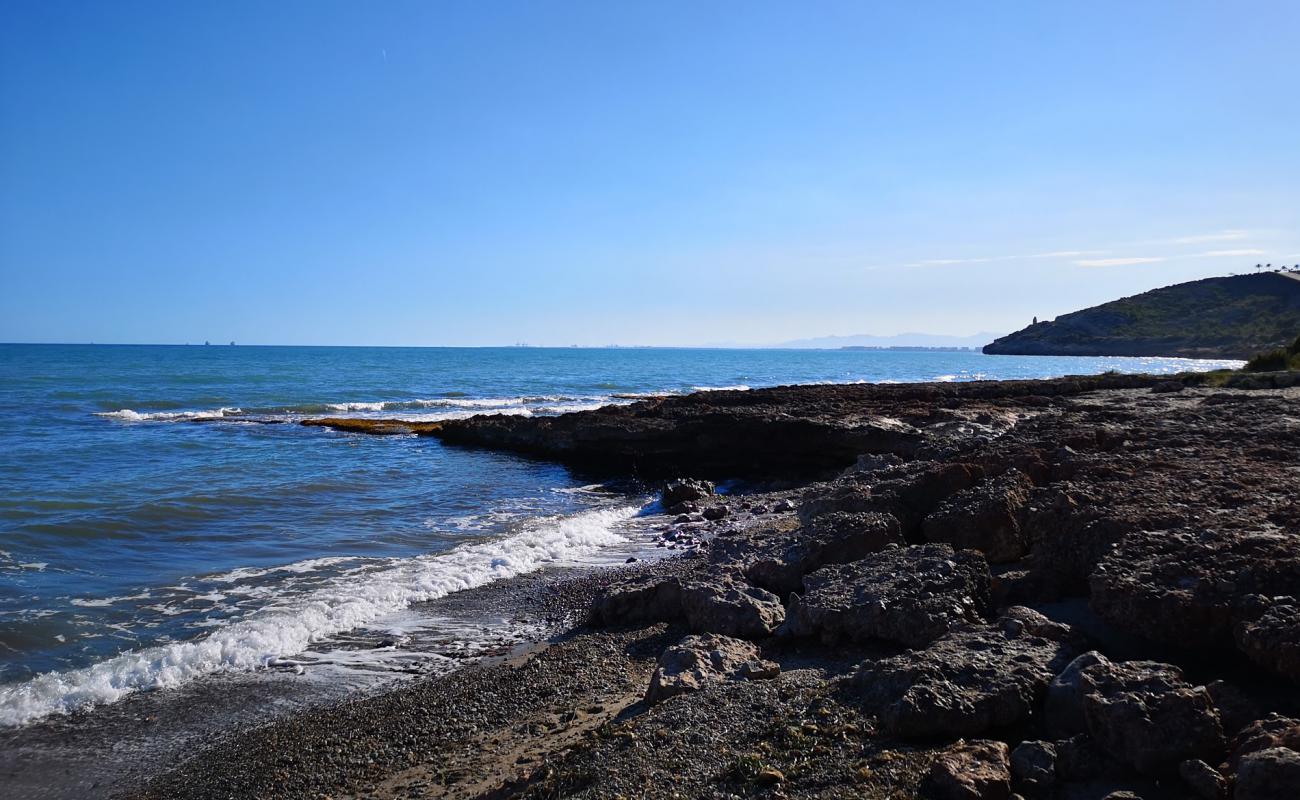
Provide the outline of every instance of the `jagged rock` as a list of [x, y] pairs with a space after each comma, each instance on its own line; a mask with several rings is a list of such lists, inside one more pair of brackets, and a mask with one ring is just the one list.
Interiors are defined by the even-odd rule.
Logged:
[[1020, 515], [1034, 485], [1026, 474], [1014, 468], [998, 476], [982, 479], [973, 486], [959, 491], [946, 499], [922, 520], [921, 529], [926, 541], [948, 543], [956, 548], [973, 549], [982, 552], [990, 563], [1001, 563], [1019, 560], [1028, 550], [1028, 542], [1021, 529]]
[[974, 551], [954, 551], [946, 544], [890, 548], [853, 563], [826, 566], [804, 577], [805, 595], [792, 597], [783, 634], [793, 636], [817, 636], [829, 644], [844, 639], [858, 641], [885, 639], [913, 647], [923, 646], [959, 624], [977, 621], [988, 603], [990, 578], [985, 561]]
[[799, 519], [806, 524], [824, 514], [839, 512], [850, 513], [873, 512], [891, 514], [901, 521], [905, 532], [918, 529], [922, 519], [936, 509], [940, 502], [954, 494], [973, 485], [983, 475], [984, 469], [977, 464], [959, 463], [941, 463], [918, 461], [891, 468], [878, 475], [881, 479], [869, 487], [853, 481], [836, 484], [820, 495], [805, 500], [799, 507]]
[[1020, 632], [1011, 634], [998, 625], [967, 625], [954, 630], [924, 649], [862, 664], [852, 679], [866, 709], [877, 716], [880, 729], [888, 734], [909, 737], [940, 735], [971, 735], [1024, 720], [1034, 714], [1050, 680], [1076, 652], [1071, 644]]
[[694, 631], [709, 632], [743, 638], [761, 638], [771, 635], [784, 620], [785, 610], [777, 596], [760, 588], [725, 580], [721, 581], [681, 583], [682, 613], [688, 624]]
[[1300, 752], [1289, 748], [1278, 747], [1261, 750], [1244, 756], [1237, 767], [1234, 784], [1233, 800], [1294, 800], [1300, 793]]
[[1181, 761], [1194, 758], [1217, 762], [1226, 747], [1217, 711], [1205, 687], [1194, 687], [1184, 681], [1180, 670], [1171, 665], [1143, 660], [1117, 663], [1100, 663], [1084, 668], [1080, 673], [1084, 715], [1090, 736], [1114, 757], [1131, 765], [1144, 774], [1157, 775], [1174, 771]]
[[702, 514], [705, 520], [714, 521], [722, 519], [726, 517], [730, 514], [730, 510], [728, 506], [724, 504], [719, 504], [705, 508]]
[[1004, 800], [1009, 797], [1011, 777], [1007, 744], [991, 740], [959, 741], [948, 748], [933, 762], [925, 788], [925, 796], [937, 800]]
[[998, 624], [1010, 635], [1017, 635], [1023, 631], [1032, 635], [1060, 641], [1064, 641], [1075, 636], [1073, 629], [1068, 625], [1052, 621], [1044, 614], [1028, 607], [1014, 605], [1002, 610]]
[[[1300, 585], [1300, 539], [1291, 534], [1274, 532], [1229, 530], [1179, 531], [1129, 534], [1097, 567], [1091, 578], [1091, 607], [1104, 619], [1119, 628], [1159, 641], [1183, 647], [1232, 646], [1236, 623], [1258, 618], [1261, 598], [1288, 594]], [[1288, 636], [1284, 618], [1252, 630], [1246, 625], [1241, 637], [1266, 666], [1288, 666], [1285, 651]], [[1276, 637], [1278, 649], [1271, 646]]]
[[612, 625], [642, 622], [685, 622], [692, 630], [746, 638], [762, 638], [769, 635], [784, 621], [785, 611], [778, 597], [762, 589], [723, 578], [706, 581], [684, 581], [675, 577], [659, 581], [632, 584], [613, 588], [598, 596], [593, 602], [589, 620], [593, 625]]
[[1042, 586], [1049, 590], [1047, 596], [1060, 596], [1086, 592], [1088, 575], [1122, 537], [1137, 526], [1133, 520], [1107, 515], [1104, 497], [1091, 488], [1067, 482], [1034, 489], [1022, 513], [1021, 532], [1032, 547], [1032, 564]]
[[1065, 782], [1084, 782], [1091, 781], [1121, 772], [1124, 768], [1107, 754], [1086, 734], [1080, 734], [1054, 743], [1057, 757], [1055, 764], [1058, 779]]
[[1226, 796], [1226, 783], [1223, 777], [1218, 771], [1202, 760], [1196, 759], [1189, 759], [1179, 764], [1179, 775], [1187, 786], [1196, 796], [1205, 800], [1219, 800]]
[[1257, 619], [1239, 622], [1235, 630], [1235, 639], [1240, 650], [1256, 663], [1300, 683], [1300, 604], [1292, 597], [1282, 597], [1268, 601], [1269, 607]]
[[660, 656], [645, 696], [646, 702], [655, 703], [679, 694], [697, 691], [707, 684], [729, 680], [762, 679], [774, 677], [779, 673], [779, 666], [762, 658], [753, 643], [715, 634], [687, 636]]
[[589, 616], [589, 623], [595, 625], [618, 625], [649, 622], [674, 621], [682, 618], [681, 585], [675, 577], [667, 580], [645, 580], [615, 585], [598, 594], [593, 601]]
[[661, 501], [664, 507], [671, 507], [684, 503], [701, 500], [714, 494], [715, 488], [711, 482], [693, 479], [678, 479], [667, 483], [664, 488]]
[[1083, 705], [1084, 691], [1081, 674], [1085, 668], [1098, 664], [1110, 664], [1109, 660], [1098, 651], [1087, 651], [1072, 661], [1049, 683], [1044, 710], [1044, 720], [1047, 731], [1055, 737], [1066, 737], [1086, 732], [1087, 728]]
[[1044, 741], [1025, 741], [1016, 746], [1010, 757], [1010, 767], [1016, 786], [1031, 796], [1043, 794], [1050, 790], [1056, 781], [1056, 748], [1052, 743]]
[[1220, 679], [1205, 685], [1219, 714], [1225, 734], [1234, 737], [1248, 725], [1264, 715], [1259, 705], [1239, 688]]
[[804, 591], [803, 580], [805, 575], [825, 565], [851, 562], [861, 559], [890, 545], [904, 543], [897, 519], [885, 514], [834, 512], [822, 515], [798, 530], [778, 533], [761, 532], [749, 537], [729, 539], [714, 545], [714, 562], [739, 566], [750, 581], [781, 595]]
[[1271, 748], [1282, 747], [1300, 751], [1300, 720], [1289, 718], [1273, 713], [1264, 718], [1256, 720], [1241, 730], [1233, 739], [1228, 765], [1229, 769], [1235, 771], [1243, 758], [1252, 753]]

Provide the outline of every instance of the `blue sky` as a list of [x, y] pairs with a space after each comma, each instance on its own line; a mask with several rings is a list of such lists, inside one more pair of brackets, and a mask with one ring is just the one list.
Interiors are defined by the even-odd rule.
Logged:
[[775, 341], [828, 334], [999, 331], [1155, 286], [1272, 263], [1300, 263], [1299, 4], [1291, 2], [758, 3], [752, 2], [78, 3], [10, 1], [0, 11], [0, 340], [345, 344], [682, 344]]

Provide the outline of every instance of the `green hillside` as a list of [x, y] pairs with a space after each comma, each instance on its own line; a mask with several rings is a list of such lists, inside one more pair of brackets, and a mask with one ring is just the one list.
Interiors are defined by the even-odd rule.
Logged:
[[1266, 273], [1198, 280], [1162, 288], [1060, 316], [1051, 322], [1041, 322], [998, 339], [984, 348], [984, 353], [1010, 355], [1163, 356], [1246, 359], [1260, 352], [1287, 346], [1300, 334], [1300, 276], [1295, 273]]

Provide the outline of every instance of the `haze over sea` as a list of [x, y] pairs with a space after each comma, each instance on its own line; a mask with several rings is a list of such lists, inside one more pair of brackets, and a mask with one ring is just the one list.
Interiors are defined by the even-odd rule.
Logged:
[[967, 351], [613, 349], [0, 345], [0, 724], [10, 725], [117, 699], [133, 691], [185, 683], [214, 672], [294, 664], [309, 644], [318, 649], [360, 627], [385, 629], [412, 604], [551, 564], [612, 560], [634, 535], [635, 515], [651, 498], [641, 487], [606, 489], [556, 466], [501, 454], [448, 448], [431, 438], [348, 435], [286, 423], [314, 416], [369, 416], [435, 420], [480, 413], [553, 414], [636, 400], [641, 395], [799, 383], [1007, 379], [1118, 371], [1171, 372], [1227, 365], [1174, 359], [995, 357]]

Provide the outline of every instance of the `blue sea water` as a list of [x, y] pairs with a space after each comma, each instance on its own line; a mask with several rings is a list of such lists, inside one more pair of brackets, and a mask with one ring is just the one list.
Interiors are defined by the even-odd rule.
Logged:
[[930, 352], [803, 350], [330, 348], [301, 347], [0, 345], [0, 725], [20, 725], [47, 715], [116, 700], [132, 691], [186, 683], [216, 671], [258, 668], [424, 600], [615, 547], [647, 497], [603, 491], [561, 467], [502, 454], [449, 448], [430, 438], [350, 435], [288, 423], [319, 415], [443, 419], [479, 413], [550, 414], [633, 401], [637, 395], [798, 383], [996, 379], [1121, 371], [1168, 372], [1228, 365], [1172, 359], [1005, 357], [958, 351]]

